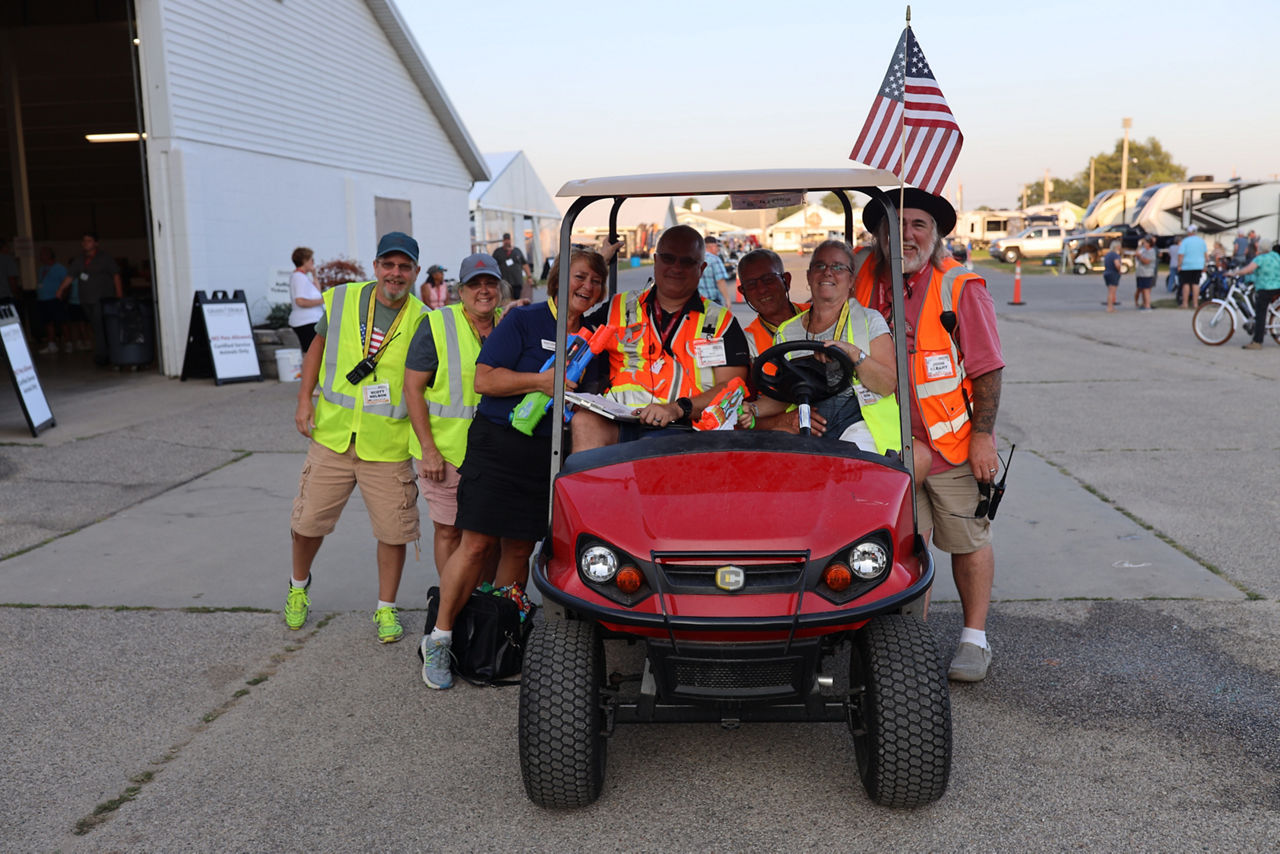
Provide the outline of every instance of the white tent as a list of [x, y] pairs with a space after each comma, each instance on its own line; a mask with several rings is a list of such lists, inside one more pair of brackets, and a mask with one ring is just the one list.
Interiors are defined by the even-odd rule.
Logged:
[[501, 244], [501, 234], [512, 233], [516, 247], [521, 247], [536, 271], [545, 257], [554, 254], [562, 217], [554, 200], [540, 180], [527, 156], [521, 151], [484, 154], [491, 180], [476, 182], [470, 194], [473, 250], [490, 252]]

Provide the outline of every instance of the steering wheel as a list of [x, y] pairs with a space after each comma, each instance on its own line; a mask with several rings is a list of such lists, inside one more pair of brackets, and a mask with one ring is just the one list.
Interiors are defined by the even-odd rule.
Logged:
[[[855, 368], [851, 359], [841, 348], [825, 346], [829, 342], [802, 340], [777, 344], [760, 353], [753, 366], [752, 379], [756, 389], [782, 402], [803, 405], [823, 401], [850, 386], [854, 376]], [[806, 351], [813, 354], [820, 353], [829, 358], [824, 363], [812, 355], [796, 359], [787, 359], [786, 354], [797, 351]]]

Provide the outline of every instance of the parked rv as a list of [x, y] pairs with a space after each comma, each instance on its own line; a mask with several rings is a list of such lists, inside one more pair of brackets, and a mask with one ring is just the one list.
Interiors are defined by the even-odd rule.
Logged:
[[963, 211], [957, 215], [957, 224], [953, 234], [954, 238], [977, 247], [986, 247], [994, 240], [1004, 238], [1017, 233], [1025, 227], [1025, 220], [1021, 212], [1010, 210]]
[[1163, 247], [1184, 235], [1190, 225], [1195, 224], [1206, 239], [1224, 241], [1228, 246], [1236, 231], [1255, 230], [1265, 242], [1280, 238], [1280, 181], [1243, 181], [1235, 180], [1228, 182], [1197, 181], [1158, 184], [1146, 189], [1139, 200], [1140, 208], [1129, 222], [1134, 236], [1149, 235], [1157, 237], [1157, 245]]
[[1086, 231], [1090, 231], [1117, 226], [1123, 226], [1134, 212], [1138, 198], [1142, 195], [1144, 189], [1131, 189], [1122, 193], [1117, 189], [1099, 191], [1087, 208], [1080, 226]]

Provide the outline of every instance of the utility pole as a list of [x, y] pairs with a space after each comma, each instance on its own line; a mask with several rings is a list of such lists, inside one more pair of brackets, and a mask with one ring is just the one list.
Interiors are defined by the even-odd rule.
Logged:
[[1044, 176], [1042, 184], [1043, 192], [1043, 204], [1048, 205], [1050, 200], [1050, 193], [1052, 186], [1048, 168], [1046, 167], [1044, 171]]
[[1022, 202], [1021, 206], [1024, 211], [1027, 206], [1027, 200], [1028, 188], [1025, 183], [1022, 187]]
[[1129, 133], [1132, 122], [1131, 118], [1122, 118], [1122, 125], [1124, 132], [1122, 147], [1121, 178], [1122, 208], [1122, 222], [1127, 222], [1127, 177], [1129, 158]]
[[1090, 157], [1089, 190], [1088, 198], [1091, 202], [1094, 197], [1095, 193], [1095, 158]]

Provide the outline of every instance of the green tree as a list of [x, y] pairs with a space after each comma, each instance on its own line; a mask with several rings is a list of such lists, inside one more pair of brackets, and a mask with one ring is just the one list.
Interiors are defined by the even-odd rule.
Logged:
[[731, 209], [731, 201], [730, 196], [726, 195], [717, 206], [715, 210], [726, 210]]
[[681, 206], [684, 210], [691, 210], [694, 203], [699, 201], [694, 197], [689, 197], [684, 200]]
[[844, 209], [837, 195], [833, 192], [828, 192], [822, 198], [820, 202], [826, 208], [836, 213], [843, 214]]
[[[1150, 136], [1146, 141], [1131, 140], [1129, 144], [1129, 164], [1127, 182], [1129, 189], [1142, 188], [1156, 183], [1184, 181], [1187, 173], [1186, 167], [1174, 162], [1172, 154], [1166, 150], [1156, 138]], [[1108, 189], [1119, 189], [1123, 151], [1123, 140], [1118, 138], [1112, 152], [1101, 152], [1093, 157], [1095, 193]], [[1082, 169], [1073, 179], [1051, 178], [1050, 201], [1069, 201], [1085, 207], [1092, 200], [1089, 196], [1090, 170], [1087, 161]], [[1043, 179], [1028, 184], [1027, 198], [1029, 205], [1043, 201]], [[1014, 202], [1014, 208], [1021, 206], [1021, 197]]]

